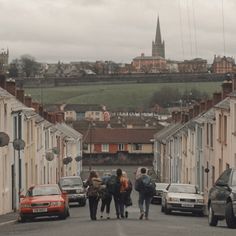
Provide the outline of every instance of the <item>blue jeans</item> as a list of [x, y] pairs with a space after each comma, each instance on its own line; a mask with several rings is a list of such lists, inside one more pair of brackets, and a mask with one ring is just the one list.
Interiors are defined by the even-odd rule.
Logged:
[[[140, 210], [140, 213], [145, 213], [145, 217], [148, 217], [149, 212], [149, 208], [151, 200], [151, 197], [147, 196], [144, 195], [146, 194], [139, 192], [139, 198], [138, 202]], [[145, 203], [145, 211], [144, 208], [144, 201]]]
[[117, 217], [121, 216], [123, 219], [124, 215], [124, 207], [125, 193], [121, 192], [123, 193], [119, 193], [118, 195], [114, 195], [114, 199], [116, 211]]

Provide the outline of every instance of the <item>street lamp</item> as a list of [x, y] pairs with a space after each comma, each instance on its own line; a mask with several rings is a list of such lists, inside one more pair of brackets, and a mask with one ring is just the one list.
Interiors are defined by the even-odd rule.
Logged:
[[[17, 208], [19, 201], [19, 194], [17, 194], [17, 186], [20, 194], [22, 183], [22, 179], [21, 181], [22, 175], [22, 166], [20, 154], [21, 151], [24, 150], [25, 144], [24, 140], [22, 138], [22, 112], [27, 111], [34, 111], [34, 109], [29, 107], [18, 107], [14, 109], [12, 109], [12, 114], [16, 114], [17, 115], [13, 117], [15, 127], [13, 127], [14, 135], [12, 144], [13, 144], [14, 153], [13, 168], [13, 203], [13, 208], [15, 212]], [[17, 164], [18, 166], [18, 185], [16, 184], [17, 178]], [[16, 156], [15, 151], [18, 151], [18, 161], [16, 161]]]

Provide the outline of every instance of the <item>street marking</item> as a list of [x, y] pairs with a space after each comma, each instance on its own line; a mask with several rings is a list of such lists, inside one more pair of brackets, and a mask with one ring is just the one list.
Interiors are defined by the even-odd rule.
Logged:
[[116, 235], [121, 236], [128, 236], [123, 232], [123, 228], [121, 226], [120, 222], [115, 223], [117, 224], [117, 232], [118, 234]]
[[5, 222], [1, 223], [0, 222], [0, 226], [7, 225], [5, 224], [10, 224], [16, 222], [18, 220], [12, 220], [10, 221]]

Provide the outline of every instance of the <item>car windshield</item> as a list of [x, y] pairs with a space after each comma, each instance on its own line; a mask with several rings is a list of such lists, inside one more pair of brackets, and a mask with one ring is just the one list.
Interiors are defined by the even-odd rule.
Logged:
[[167, 188], [168, 184], [166, 183], [156, 183], [156, 189], [161, 190], [163, 190]]
[[194, 194], [197, 193], [197, 190], [195, 186], [193, 185], [170, 185], [169, 190], [168, 188], [168, 192], [177, 193], [190, 193]]
[[65, 179], [61, 179], [60, 182], [60, 186], [63, 187], [79, 186], [82, 186], [83, 184], [82, 179], [80, 178], [63, 178]]
[[31, 197], [36, 196], [46, 196], [55, 195], [59, 195], [61, 194], [60, 190], [56, 187], [52, 186], [42, 187], [43, 186], [39, 186], [29, 189], [26, 195]]

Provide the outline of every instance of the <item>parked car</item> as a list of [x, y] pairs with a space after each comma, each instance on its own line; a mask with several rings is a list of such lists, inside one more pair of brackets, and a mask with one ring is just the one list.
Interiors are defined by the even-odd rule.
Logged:
[[63, 193], [58, 186], [59, 185], [53, 184], [55, 185], [38, 185], [30, 187], [27, 192], [25, 196], [21, 195], [20, 197], [19, 218], [19, 222], [25, 222], [26, 220], [30, 220], [34, 218], [45, 216], [57, 216], [62, 219], [66, 219], [69, 215], [69, 206], [68, 201], [67, 194]]
[[69, 203], [73, 202], [77, 202], [80, 206], [85, 206], [86, 204], [86, 190], [84, 187], [83, 181], [82, 180], [80, 176], [68, 176], [60, 178], [59, 182], [59, 186], [62, 190], [63, 191], [67, 192], [69, 201]]
[[200, 216], [204, 215], [205, 206], [204, 205], [204, 200], [203, 195], [199, 193], [197, 188], [195, 185], [187, 184], [181, 184], [171, 183], [163, 193], [162, 202], [162, 206], [161, 211], [167, 213], [165, 214], [170, 214], [172, 210], [173, 211], [191, 212]]
[[217, 225], [219, 220], [226, 220], [226, 223], [229, 228], [236, 228], [236, 169], [229, 168], [223, 172], [209, 192], [208, 201], [208, 221], [210, 226], [215, 226]]
[[159, 203], [157, 204], [161, 204], [162, 200], [163, 191], [166, 190], [167, 186], [168, 188], [169, 183], [156, 183], [156, 193], [153, 197], [151, 201], [152, 204]]

